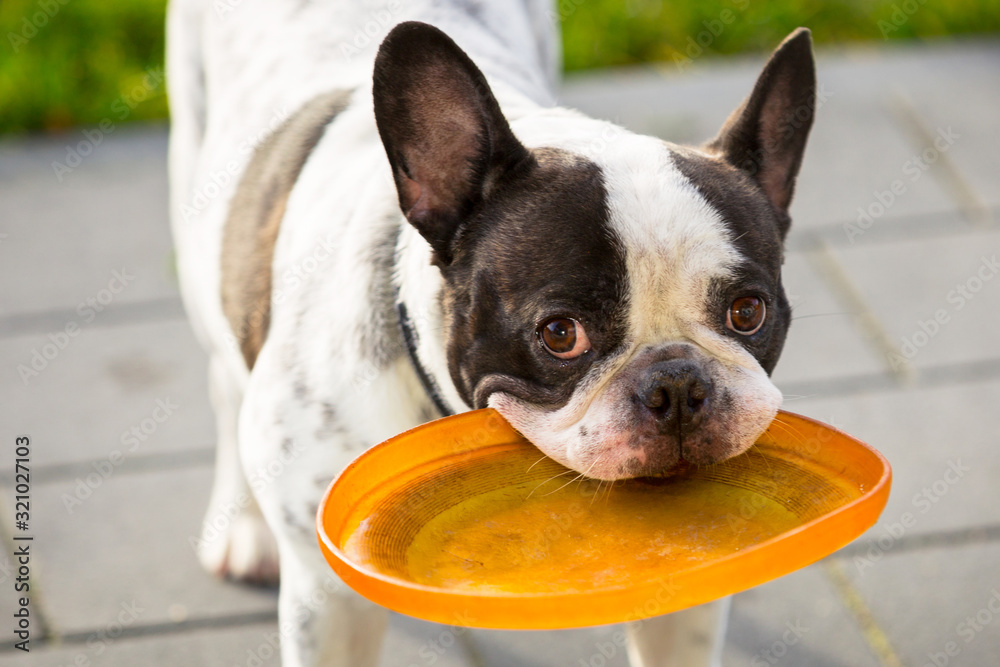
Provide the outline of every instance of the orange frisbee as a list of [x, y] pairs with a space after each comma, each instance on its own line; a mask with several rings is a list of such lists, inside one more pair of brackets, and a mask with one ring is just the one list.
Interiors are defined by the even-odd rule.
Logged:
[[676, 611], [748, 589], [810, 564], [854, 540], [876, 521], [887, 501], [892, 474], [887, 460], [871, 447], [827, 425], [783, 411], [750, 451], [723, 463], [690, 469], [671, 477], [605, 482], [583, 478], [542, 454], [492, 409], [463, 413], [417, 427], [370, 449], [349, 465], [327, 490], [316, 516], [319, 544], [332, 569], [357, 592], [392, 610], [439, 623], [498, 629], [558, 629], [631, 621]]

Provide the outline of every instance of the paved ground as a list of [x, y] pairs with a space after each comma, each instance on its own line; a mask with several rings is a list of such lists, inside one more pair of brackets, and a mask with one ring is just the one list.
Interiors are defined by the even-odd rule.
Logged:
[[[970, 666], [1000, 665], [1000, 288], [998, 208], [1000, 204], [1000, 42], [987, 41], [820, 53], [819, 74], [824, 97], [797, 192], [786, 280], [797, 318], [776, 378], [788, 398], [787, 407], [837, 425], [881, 448], [895, 466], [895, 490], [883, 518], [868, 536], [822, 563], [736, 597], [726, 652], [726, 665]], [[33, 437], [33, 626], [36, 640], [48, 632], [48, 644], [35, 644], [30, 661], [10, 647], [13, 571], [9, 557], [0, 562], [0, 665], [273, 665], [269, 642], [275, 630], [275, 593], [220, 583], [200, 571], [188, 541], [197, 530], [210, 485], [213, 429], [206, 396], [204, 357], [190, 334], [178, 302], [166, 218], [164, 128], [117, 128], [59, 180], [52, 165], [86, 138], [81, 134], [0, 143], [0, 276], [9, 288], [0, 294], [1, 515], [10, 541], [14, 436], [26, 432]], [[589, 75], [566, 84], [565, 103], [677, 141], [708, 138], [751, 86], [759, 59], [694, 64], [685, 74], [668, 67]], [[446, 628], [395, 616], [382, 664], [511, 667], [626, 665], [620, 652], [606, 659], [612, 628], [550, 633], [469, 632], [455, 639]], [[158, 402], [173, 406], [162, 424], [153, 420]], [[22, 379], [17, 368], [34, 360], [40, 372]], [[438, 656], [432, 643], [455, 644]]]

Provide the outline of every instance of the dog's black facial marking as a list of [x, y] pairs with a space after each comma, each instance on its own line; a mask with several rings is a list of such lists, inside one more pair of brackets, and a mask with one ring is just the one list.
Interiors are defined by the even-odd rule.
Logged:
[[[717, 316], [715, 322], [717, 330], [737, 340], [749, 350], [768, 373], [772, 371], [779, 358], [790, 322], [790, 311], [781, 280], [781, 268], [783, 260], [783, 229], [787, 228], [780, 211], [776, 210], [758, 185], [743, 171], [718, 158], [704, 156], [693, 151], [674, 151], [673, 163], [718, 213], [722, 221], [730, 230], [731, 238], [743, 258], [733, 278], [718, 282], [713, 286], [709, 307]], [[765, 323], [757, 333], [747, 336], [736, 333], [726, 327], [726, 311], [735, 299], [749, 295], [759, 295], [764, 299], [766, 311]]]
[[[444, 307], [449, 369], [462, 398], [472, 406], [482, 407], [494, 391], [505, 391], [535, 405], [556, 408], [566, 404], [580, 379], [595, 362], [620, 347], [626, 335], [627, 299], [625, 252], [611, 231], [602, 172], [595, 163], [565, 151], [548, 148], [535, 150], [532, 167], [495, 182], [491, 196], [471, 215], [456, 243], [453, 264], [441, 268], [445, 281]], [[560, 360], [546, 351], [537, 337], [538, 326], [552, 317], [574, 318], [585, 328], [592, 350], [574, 360]]]

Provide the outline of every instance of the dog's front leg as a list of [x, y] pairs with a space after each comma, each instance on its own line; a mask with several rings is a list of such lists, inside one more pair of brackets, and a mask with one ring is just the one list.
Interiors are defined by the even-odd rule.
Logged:
[[632, 667], [721, 667], [721, 657], [731, 598], [727, 597], [694, 608], [629, 624], [627, 628], [629, 658]]
[[333, 573], [317, 545], [315, 522], [316, 508], [330, 480], [358, 453], [341, 440], [342, 435], [319, 433], [324, 401], [296, 398], [294, 387], [281, 376], [282, 367], [271, 358], [262, 359], [251, 377], [240, 418], [240, 451], [249, 483], [278, 545], [280, 569], [279, 620], [283, 667], [375, 667], [387, 619], [387, 611], [356, 594]]
[[315, 543], [307, 549], [281, 540], [281, 584], [279, 598], [279, 627], [282, 639], [282, 667], [376, 667], [388, 616], [386, 610], [359, 596], [335, 576], [320, 555]]

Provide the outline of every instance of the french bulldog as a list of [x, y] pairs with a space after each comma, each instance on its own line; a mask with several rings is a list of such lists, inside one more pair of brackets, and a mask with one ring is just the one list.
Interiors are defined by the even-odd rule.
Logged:
[[[168, 20], [168, 69], [172, 119], [170, 162], [172, 222], [182, 293], [195, 332], [209, 353], [210, 394], [219, 425], [216, 480], [201, 534], [191, 540], [204, 567], [218, 575], [261, 584], [280, 580], [279, 625], [283, 665], [375, 666], [388, 614], [336, 580], [317, 547], [314, 523], [317, 505], [329, 482], [365, 448], [425, 421], [474, 408], [493, 407], [546, 455], [588, 477], [604, 480], [660, 475], [682, 464], [708, 465], [747, 451], [774, 418], [783, 398], [770, 379], [791, 319], [780, 276], [791, 198], [814, 112], [815, 75], [809, 31], [799, 28], [776, 49], [748, 95], [713, 139], [700, 146], [681, 146], [553, 105], [558, 58], [554, 8], [542, 0], [495, 3], [446, 0], [287, 3], [270, 0], [172, 0]], [[726, 601], [630, 626], [628, 654], [634, 667], [718, 664]]]

